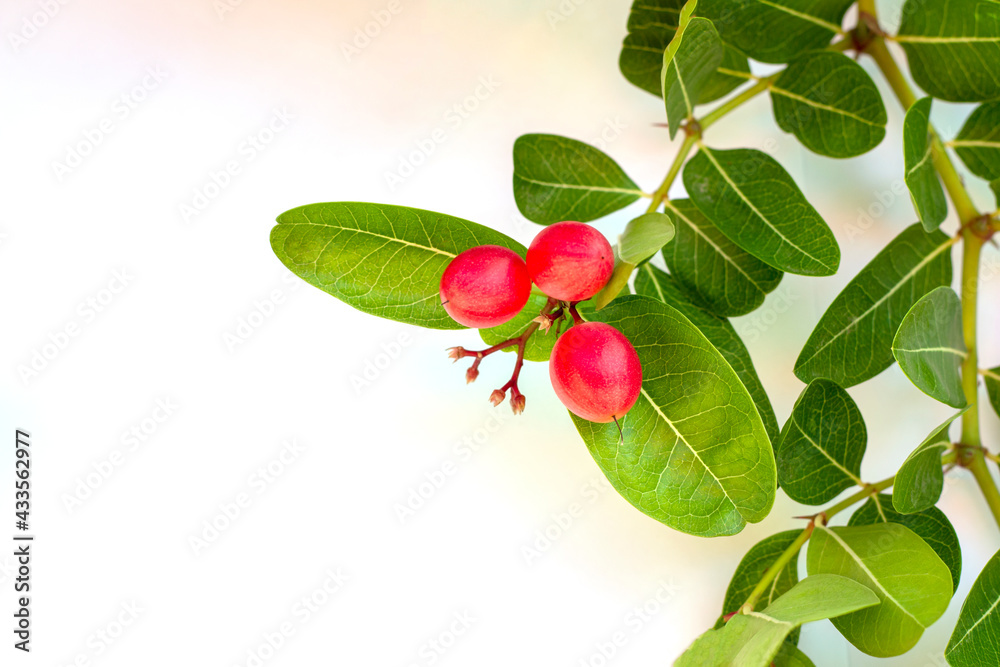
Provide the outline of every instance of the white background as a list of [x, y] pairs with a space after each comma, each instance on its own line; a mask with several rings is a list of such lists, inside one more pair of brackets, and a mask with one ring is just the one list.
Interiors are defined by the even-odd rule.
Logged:
[[[47, 20], [33, 19], [45, 2], [10, 0], [0, 8], [3, 105], [0, 220], [0, 308], [4, 315], [0, 429], [29, 429], [34, 439], [34, 649], [29, 657], [11, 649], [12, 558], [0, 550], [2, 664], [249, 665], [267, 636], [288, 622], [294, 633], [263, 665], [614, 665], [632, 667], [667, 664], [716, 619], [730, 574], [748, 547], [771, 533], [801, 525], [788, 517], [811, 512], [780, 496], [771, 518], [733, 538], [705, 540], [676, 533], [637, 512], [607, 486], [549, 387], [544, 365], [529, 365], [523, 378], [528, 411], [517, 420], [485, 400], [506, 378], [512, 358], [491, 359], [473, 387], [445, 357], [446, 346], [476, 344], [475, 334], [422, 331], [364, 315], [289, 276], [270, 250], [267, 237], [276, 215], [300, 204], [340, 200], [378, 201], [434, 209], [484, 223], [528, 243], [536, 228], [518, 215], [511, 192], [511, 145], [518, 135], [542, 130], [594, 142], [610, 127], [605, 148], [648, 191], [657, 185], [673, 156], [660, 101], [625, 82], [616, 69], [628, 2], [456, 2], [401, 0], [401, 11], [357, 54], [342, 50], [387, 3], [245, 0], [227, 9], [211, 0], [139, 3], [116, 0], [68, 0]], [[763, 97], [711, 131], [712, 144], [765, 149], [783, 163], [834, 229], [846, 256], [840, 275], [822, 280], [789, 277], [757, 314], [738, 320], [782, 423], [802, 388], [790, 369], [818, 316], [853, 274], [914, 218], [908, 197], [890, 194], [902, 172], [898, 105], [887, 95], [891, 138], [867, 157], [842, 163], [807, 154], [775, 126]], [[869, 423], [870, 443], [862, 475], [871, 482], [887, 476], [950, 411], [922, 395], [895, 368], [853, 391]], [[970, 480], [959, 471], [941, 501], [962, 536], [966, 563], [958, 599], [913, 652], [886, 665], [937, 665], [965, 593], [1000, 538]], [[801, 645], [822, 666], [877, 664], [850, 647], [827, 622], [806, 627]], [[446, 140], [394, 191], [384, 178], [439, 127]], [[413, 515], [402, 521], [397, 506], [443, 469], [454, 470]], [[996, 307], [983, 314], [983, 364], [1000, 364]], [[998, 302], [998, 252], [988, 249], [983, 304]], [[969, 109], [939, 105], [935, 121], [952, 137]], [[279, 457], [287, 440], [303, 450], [264, 483], [258, 471]], [[133, 603], [142, 611], [110, 644], [98, 637]], [[244, 493], [250, 502], [217, 534], [204, 532], [235, 501]], [[612, 240], [639, 205], [597, 224]], [[330, 596], [316, 592], [337, 570], [349, 580]], [[234, 160], [240, 171], [214, 190], [212, 176]], [[617, 632], [626, 640], [609, 661], [599, 651]], [[313, 594], [326, 601], [307, 617], [296, 604]], [[264, 133], [276, 112], [293, 116], [280, 132]], [[576, 502], [582, 508], [570, 526], [551, 527]], [[473, 619], [457, 639], [448, 635], [456, 615]], [[159, 423], [152, 421], [158, 400], [178, 406]], [[995, 414], [983, 413], [990, 443], [1000, 436]], [[1, 537], [8, 534], [9, 492], [3, 492]], [[210, 200], [196, 216], [182, 213], [207, 191]], [[526, 558], [545, 529], [559, 536]], [[89, 153], [69, 172], [61, 167], [76, 150]], [[134, 427], [147, 432], [134, 449], [124, 437]], [[446, 115], [457, 103], [469, 111], [460, 124]], [[472, 100], [483, 77], [499, 87]], [[975, 185], [983, 207], [993, 203], [985, 188]], [[11, 479], [11, 455], [2, 456], [0, 468]], [[248, 137], [260, 135], [262, 150], [247, 149]]]

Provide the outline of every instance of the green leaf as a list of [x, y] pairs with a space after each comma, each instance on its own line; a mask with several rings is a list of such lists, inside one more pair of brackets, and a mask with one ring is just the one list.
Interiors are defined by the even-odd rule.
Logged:
[[983, 372], [988, 395], [991, 403], [998, 416], [1000, 416], [1000, 366]]
[[804, 51], [826, 47], [840, 30], [846, 10], [853, 4], [853, 0], [702, 0], [697, 13], [712, 20], [724, 41], [736, 47], [755, 60], [767, 63], [786, 63]]
[[917, 84], [933, 97], [951, 102], [978, 102], [1000, 97], [1000, 4], [992, 0], [949, 0], [929, 2], [925, 0], [908, 0], [902, 11], [902, 22], [896, 41], [902, 45], [907, 55], [912, 75]]
[[700, 99], [702, 91], [715, 74], [723, 59], [723, 45], [717, 31], [709, 20], [701, 18], [690, 19], [690, 13], [697, 4], [697, 0], [689, 0], [681, 17], [681, 24], [664, 53], [661, 81], [671, 139], [676, 135], [682, 121], [694, 117], [694, 109]]
[[778, 424], [768, 396], [758, 376], [746, 347], [729, 321], [712, 313], [679, 286], [674, 277], [646, 263], [640, 269], [635, 280], [635, 290], [637, 294], [659, 300], [676, 309], [701, 331], [735, 371], [752, 398], [762, 419], [769, 438], [773, 442], [779, 436]]
[[878, 596], [866, 586], [843, 576], [819, 574], [805, 578], [763, 611], [735, 615], [723, 628], [706, 632], [674, 663], [676, 667], [768, 667], [791, 631], [805, 623], [852, 614], [879, 604]]
[[972, 587], [960, 613], [958, 622], [945, 651], [945, 656], [951, 667], [977, 667], [1000, 664], [1000, 551], [990, 559]]
[[685, 288], [698, 296], [712, 312], [725, 317], [737, 316], [749, 313], [761, 306], [767, 295], [777, 287], [784, 274], [751, 255], [731, 241], [704, 216], [690, 200], [674, 200], [666, 203], [666, 208], [676, 224], [676, 236], [672, 244], [662, 250], [665, 260], [672, 274]]
[[815, 667], [815, 664], [799, 649], [786, 641], [781, 647], [775, 656], [772, 663], [773, 667]]
[[837, 528], [817, 526], [810, 540], [807, 557], [807, 569], [810, 575], [833, 574], [848, 577], [869, 588], [881, 601], [879, 605], [833, 619], [833, 623], [845, 638], [863, 652], [876, 657], [889, 657], [905, 653], [917, 643], [926, 628], [936, 621], [947, 609], [953, 590], [949, 569], [929, 545], [910, 529], [895, 523]]
[[964, 341], [960, 298], [950, 287], [940, 287], [930, 292], [914, 305], [904, 318], [893, 341], [892, 352], [903, 373], [922, 391], [933, 398], [952, 407], [961, 408], [967, 404], [963, 389], [960, 368], [968, 353]]
[[840, 251], [833, 233], [817, 212], [807, 201], [791, 177], [778, 162], [763, 152], [749, 149], [717, 150], [702, 146], [700, 151], [684, 168], [684, 184], [692, 201], [718, 229], [740, 247], [777, 269], [793, 273], [812, 276], [826, 276], [836, 273], [840, 260]]
[[1000, 100], [981, 105], [974, 110], [955, 139], [951, 144], [960, 158], [972, 173], [988, 181], [993, 182], [1000, 178]]
[[644, 513], [680, 531], [699, 536], [736, 535], [748, 523], [765, 519], [774, 501], [776, 490], [774, 460], [768, 437], [753, 401], [737, 375], [708, 339], [677, 310], [656, 300], [639, 296], [624, 296], [602, 311], [584, 316], [608, 323], [623, 333], [637, 349], [644, 373], [640, 399], [622, 422], [623, 443], [615, 424], [597, 424], [573, 418], [594, 459], [617, 491]]
[[633, 203], [644, 194], [612, 159], [597, 149], [579, 141], [552, 135], [530, 134], [519, 137], [514, 146], [514, 192], [517, 205], [522, 214], [531, 221], [546, 225], [567, 220], [587, 222], [606, 216]]
[[[759, 542], [748, 551], [739, 564], [730, 582], [725, 596], [722, 613], [723, 617], [739, 611], [765, 573], [799, 536], [802, 531], [792, 530], [773, 535]], [[770, 605], [799, 582], [797, 559], [793, 559], [779, 571], [765, 594], [761, 599], [761, 604]], [[721, 627], [725, 623], [721, 620], [715, 627]], [[797, 632], [792, 635], [797, 637]]]
[[397, 321], [435, 329], [463, 329], [440, 306], [439, 286], [445, 268], [456, 255], [473, 246], [489, 244], [507, 247], [524, 256], [526, 248], [501, 233], [478, 224], [443, 214], [410, 208], [379, 204], [346, 202], [313, 204], [293, 209], [280, 215], [270, 237], [272, 249], [285, 266], [302, 279], [363, 312]]
[[932, 155], [932, 142], [930, 132], [930, 114], [933, 98], [927, 97], [915, 102], [906, 113], [903, 132], [906, 175], [905, 180], [916, 210], [925, 230], [929, 232], [938, 229], [947, 216], [948, 209], [944, 190], [933, 164]]
[[863, 68], [845, 54], [829, 51], [816, 51], [801, 55], [791, 62], [770, 88], [776, 121], [781, 129], [794, 135], [809, 149], [821, 155], [836, 158], [846, 158], [861, 155], [875, 148], [883, 139], [886, 132], [887, 114], [880, 94], [871, 78]]
[[817, 505], [829, 502], [846, 489], [856, 485], [863, 486], [859, 470], [867, 446], [867, 430], [860, 410], [847, 392], [833, 381], [819, 379], [810, 383], [799, 398], [775, 446], [779, 485], [791, 499], [804, 504]]
[[874, 377], [893, 364], [892, 341], [905, 315], [917, 300], [935, 288], [952, 283], [953, 273], [950, 249], [954, 242], [941, 232], [927, 233], [917, 224], [907, 229], [893, 240], [849, 283], [828, 308], [802, 350], [795, 365], [795, 373], [803, 382], [822, 377], [831, 379], [844, 387], [851, 387]]
[[[519, 314], [509, 321], [497, 327], [478, 330], [482, 339], [488, 346], [494, 346], [521, 335], [531, 324], [534, 319], [538, 317], [548, 301], [548, 297], [534, 291], [525, 306]], [[547, 334], [540, 331], [530, 337], [525, 347], [525, 359], [529, 361], [542, 362], [548, 361], [557, 338], [555, 332], [551, 331]], [[512, 347], [505, 350], [509, 352], [516, 352], [517, 347]]]
[[[680, 12], [685, 0], [636, 0], [632, 7], [628, 25], [629, 33], [625, 39], [619, 62], [622, 73], [629, 82], [662, 99], [662, 73], [664, 52], [673, 38], [679, 23]], [[746, 56], [724, 44], [723, 60], [718, 70], [708, 80], [702, 89], [698, 104], [705, 104], [721, 98], [750, 79], [750, 68]]]
[[637, 265], [649, 259], [674, 238], [675, 234], [675, 227], [670, 216], [665, 213], [646, 213], [631, 221], [626, 227], [619, 241], [619, 256], [625, 262]]
[[892, 496], [894, 509], [903, 514], [910, 514], [922, 511], [934, 506], [939, 499], [943, 488], [943, 473], [941, 458], [950, 446], [949, 427], [965, 410], [948, 419], [930, 434], [909, 456], [899, 470], [895, 478]]
[[893, 509], [891, 494], [879, 494], [872, 497], [851, 516], [848, 526], [859, 526], [886, 523], [900, 524], [908, 528], [928, 543], [947, 566], [952, 576], [953, 590], [957, 590], [960, 579], [962, 566], [962, 558], [959, 540], [955, 529], [944, 513], [936, 507], [912, 514], [900, 514]]

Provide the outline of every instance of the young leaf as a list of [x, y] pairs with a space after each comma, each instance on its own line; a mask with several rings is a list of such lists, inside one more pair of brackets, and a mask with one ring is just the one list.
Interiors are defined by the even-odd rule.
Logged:
[[1000, 367], [998, 367], [984, 372], [984, 379], [988, 395], [991, 403], [998, 416], [1000, 416]]
[[893, 509], [891, 494], [878, 494], [873, 496], [851, 516], [848, 526], [872, 525], [882, 523], [893, 523], [905, 526], [922, 538], [938, 555], [949, 569], [952, 577], [953, 588], [956, 592], [960, 579], [962, 564], [961, 548], [956, 531], [944, 513], [936, 507], [912, 514], [900, 514]]
[[988, 562], [972, 587], [960, 613], [958, 622], [945, 651], [945, 657], [951, 667], [977, 667], [1000, 664], [1000, 551]]
[[950, 445], [949, 428], [953, 422], [967, 410], [966, 409], [950, 418], [929, 435], [909, 456], [898, 471], [894, 483], [892, 497], [894, 509], [903, 514], [910, 514], [922, 511], [934, 506], [939, 499], [943, 488], [943, 473], [941, 458]]
[[938, 229], [947, 216], [948, 210], [944, 190], [933, 164], [930, 128], [930, 114], [933, 98], [927, 97], [915, 102], [906, 113], [903, 131], [904, 138], [905, 174], [905, 181], [910, 192], [916, 210], [925, 230], [929, 232]]
[[729, 321], [712, 313], [681, 288], [674, 277], [647, 263], [640, 268], [635, 281], [636, 294], [659, 300], [676, 309], [698, 328], [732, 367], [750, 394], [762, 419], [769, 438], [773, 443], [778, 437], [778, 424], [768, 396], [758, 376], [748, 351], [737, 333]]
[[681, 16], [680, 26], [664, 53], [661, 81], [671, 139], [675, 135], [683, 120], [694, 116], [694, 108], [698, 103], [703, 89], [716, 72], [723, 59], [723, 45], [715, 28], [709, 20], [701, 18], [690, 19], [690, 15], [697, 4], [697, 0], [688, 0]]
[[811, 382], [799, 398], [775, 446], [779, 484], [789, 497], [798, 502], [810, 505], [819, 505], [830, 501], [847, 488], [863, 485], [860, 475], [860, 468], [867, 444], [867, 431], [863, 417], [855, 402], [845, 390], [831, 380], [819, 379]]
[[[497, 345], [522, 334], [539, 314], [549, 299], [545, 296], [533, 291], [522, 311], [508, 322], [493, 328], [478, 330], [482, 339], [488, 346]], [[557, 338], [555, 331], [544, 333], [540, 331], [530, 337], [525, 347], [525, 359], [529, 361], [542, 362], [548, 361], [553, 347]], [[516, 346], [506, 351], [516, 352]]]
[[650, 258], [671, 241], [675, 235], [675, 227], [670, 216], [666, 214], [653, 212], [645, 214], [631, 221], [626, 227], [619, 241], [619, 255], [622, 261], [635, 265], [640, 264]]
[[860, 651], [876, 657], [889, 657], [902, 654], [914, 646], [925, 630], [941, 616], [947, 608], [953, 592], [953, 586], [949, 569], [928, 544], [908, 528], [893, 522], [875, 525], [832, 528], [817, 526], [810, 540], [807, 556], [807, 569], [810, 575], [833, 574], [847, 577], [868, 587], [881, 600], [879, 605], [832, 619], [834, 626]]
[[[636, 0], [632, 7], [628, 23], [629, 33], [625, 39], [619, 61], [621, 71], [629, 82], [658, 97], [663, 98], [661, 77], [663, 66], [663, 54], [673, 38], [679, 24], [679, 16], [685, 0]], [[719, 99], [750, 79], [750, 68], [746, 56], [729, 46], [724, 44], [723, 60], [718, 70], [709, 78], [701, 92], [698, 103], [705, 104]]]
[[514, 192], [517, 205], [522, 214], [531, 221], [546, 225], [566, 220], [588, 222], [610, 214], [635, 202], [643, 193], [637, 186], [612, 159], [597, 149], [579, 141], [552, 135], [530, 134], [519, 137], [514, 146]]
[[881, 96], [872, 79], [862, 67], [846, 55], [830, 51], [816, 51], [801, 55], [792, 61], [770, 88], [776, 122], [783, 130], [795, 135], [806, 147], [818, 154], [834, 158], [846, 158], [861, 155], [873, 149], [883, 140], [886, 131], [887, 115]]
[[853, 4], [853, 0], [701, 0], [697, 13], [712, 20], [724, 41], [736, 47], [754, 59], [768, 63], [786, 63], [804, 51], [826, 47], [836, 33], [842, 32], [841, 25], [848, 8]]
[[903, 373], [922, 391], [933, 398], [952, 407], [961, 408], [967, 404], [963, 389], [960, 368], [968, 353], [964, 341], [960, 298], [950, 287], [940, 287], [930, 292], [914, 305], [904, 318], [893, 341], [892, 352]]
[[963, 162], [975, 175], [992, 182], [1000, 178], [1000, 100], [981, 105], [973, 111], [956, 138], [951, 144]]
[[[723, 617], [736, 612], [740, 609], [764, 574], [793, 542], [797, 539], [802, 531], [792, 530], [773, 535], [759, 542], [748, 551], [739, 564], [730, 582], [725, 596], [722, 613]], [[774, 577], [773, 582], [761, 600], [761, 604], [768, 606], [799, 582], [797, 559], [793, 559]], [[720, 620], [716, 627], [721, 627], [725, 623]], [[793, 636], [797, 636], [797, 632], [792, 632]]]
[[672, 274], [685, 288], [698, 296], [712, 312], [725, 317], [744, 315], [760, 307], [768, 294], [778, 286], [784, 274], [748, 253], [727, 238], [688, 200], [674, 200], [666, 203], [666, 211], [670, 213], [676, 225], [676, 236], [672, 244], [664, 248], [663, 255]]
[[404, 207], [365, 203], [322, 203], [295, 208], [280, 215], [270, 237], [272, 249], [285, 266], [302, 279], [361, 311], [384, 318], [435, 329], [462, 329], [441, 307], [439, 292], [441, 276], [448, 264], [456, 255], [473, 246], [490, 244], [507, 247], [524, 256], [526, 248], [501, 233], [478, 224], [443, 214]]
[[902, 11], [902, 22], [896, 41], [902, 45], [907, 55], [912, 75], [917, 84], [933, 97], [952, 102], [980, 102], [1000, 97], [1000, 4], [991, 0], [952, 0], [932, 2], [925, 0], [908, 0]]
[[638, 352], [644, 374], [640, 399], [621, 423], [623, 443], [616, 424], [596, 424], [573, 417], [576, 426], [600, 468], [618, 492], [644, 513], [680, 531], [699, 536], [736, 535], [749, 522], [758, 522], [765, 518], [774, 502], [776, 487], [774, 461], [769, 440], [753, 401], [737, 375], [708, 339], [678, 311], [663, 303], [642, 296], [624, 296], [602, 311], [583, 315], [613, 325], [630, 340]]
[[833, 301], [814, 330], [796, 361], [795, 373], [803, 382], [822, 377], [831, 379], [844, 387], [850, 387], [875, 377], [894, 362], [891, 347], [893, 338], [904, 316], [919, 298], [937, 287], [949, 285], [954, 280], [950, 250], [954, 242], [941, 232], [927, 233], [916, 223], [899, 235], [864, 268]]
[[879, 604], [879, 597], [867, 586], [845, 577], [829, 574], [818, 574], [806, 578], [762, 611], [735, 615], [722, 629], [710, 630], [697, 639], [675, 663], [675, 667], [714, 667], [718, 666], [769, 667], [789, 633], [805, 623], [857, 613]]
[[832, 231], [805, 198], [789, 174], [772, 158], [763, 152], [749, 149], [717, 150], [702, 146], [699, 152], [684, 168], [684, 184], [692, 201], [718, 229], [740, 247], [779, 270], [810, 276], [827, 276], [835, 273], [840, 263], [840, 250]]

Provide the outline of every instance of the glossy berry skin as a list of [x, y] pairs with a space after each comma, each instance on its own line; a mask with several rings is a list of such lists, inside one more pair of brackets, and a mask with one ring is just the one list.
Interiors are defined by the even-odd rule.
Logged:
[[635, 404], [640, 394], [642, 378], [642, 370], [637, 352], [625, 336], [612, 326], [597, 321], [574, 325], [558, 339], [552, 351], [549, 365], [550, 379], [557, 396], [572, 413], [591, 422], [606, 423], [623, 417]]
[[588, 300], [606, 285], [612, 274], [614, 266], [613, 251], [605, 236], [591, 226], [577, 222], [567, 221], [554, 224], [541, 231], [532, 242], [527, 253], [527, 267], [532, 280], [544, 294], [559, 300], [571, 302]]
[[440, 296], [446, 312], [458, 323], [471, 328], [488, 328], [498, 326], [508, 321], [518, 314], [528, 301], [531, 290], [531, 283], [525, 263], [520, 256], [508, 248], [492, 245], [472, 247], [456, 256], [446, 268], [440, 283]]

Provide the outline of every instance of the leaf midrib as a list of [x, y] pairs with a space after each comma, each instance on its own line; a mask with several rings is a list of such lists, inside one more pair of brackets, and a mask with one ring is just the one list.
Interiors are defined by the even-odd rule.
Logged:
[[802, 367], [807, 365], [828, 347], [847, 332], [854, 328], [857, 323], [865, 319], [896, 293], [900, 289], [943, 252], [951, 248], [955, 244], [955, 239], [949, 239], [938, 247], [906, 274], [902, 278], [896, 285], [864, 312], [835, 334], [825, 343], [821, 346], [807, 359], [797, 366]]
[[443, 250], [380, 234], [362, 229], [347, 227], [341, 225], [311, 222], [307, 220], [306, 222], [281, 222], [280, 225], [302, 225], [333, 228], [345, 231], [358, 233], [380, 238], [407, 246], [417, 248], [452, 258], [458, 255]]
[[838, 461], [833, 456], [817, 443], [813, 439], [798, 422], [795, 418], [794, 411], [790, 419], [792, 423], [812, 446], [823, 454], [825, 457], [859, 486], [864, 486], [864, 482], [860, 478], [845, 467]]
[[756, 288], [765, 295], [767, 292], [745, 271], [720, 247], [707, 235], [703, 232], [701, 228], [688, 218], [677, 208], [672, 203], [668, 201], [665, 206], [672, 211], [694, 231], [704, 239], [726, 262], [730, 264], [740, 273]]
[[779, 230], [772, 224], [746, 196], [742, 191], [732, 180], [715, 158], [711, 149], [706, 146], [702, 145], [701, 150], [712, 163], [718, 172], [726, 182], [738, 195], [745, 204], [751, 208], [752, 212], [762, 220], [766, 226], [779, 236], [782, 240], [810, 259], [829, 271], [833, 268], [804, 250], [789, 239]]
[[827, 29], [835, 33], [842, 33], [842, 27], [815, 16], [794, 10], [788, 7], [766, 0], [757, 0], [761, 4], [766, 5], [783, 12]]
[[584, 190], [589, 191], [625, 194], [640, 196], [644, 194], [641, 190], [609, 187], [560, 183], [542, 181], [526, 177], [520, 174], [516, 174], [516, 178], [529, 183], [559, 189]]
[[958, 648], [978, 625], [979, 625], [995, 610], [1000, 606], [1000, 598], [998, 598], [991, 606], [966, 632], [959, 641], [954, 644], [947, 652], [951, 653], [958, 649]]
[[912, 619], [922, 628], [927, 629], [913, 614], [903, 607], [902, 604], [891, 595], [874, 575], [856, 552], [834, 532], [825, 526], [818, 527], [831, 537], [857, 564], [869, 578], [873, 583], [885, 596], [889, 600], [901, 611]]
[[847, 117], [867, 125], [884, 130], [885, 125], [874, 122], [847, 110], [821, 103], [779, 87], [772, 85], [771, 92], [781, 95], [800, 102], [809, 106]]

